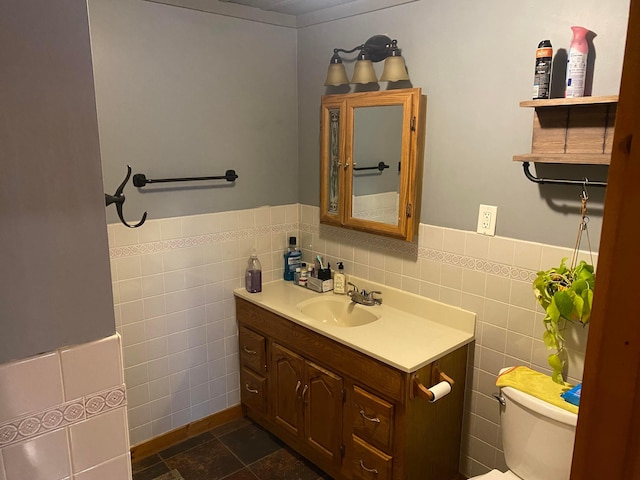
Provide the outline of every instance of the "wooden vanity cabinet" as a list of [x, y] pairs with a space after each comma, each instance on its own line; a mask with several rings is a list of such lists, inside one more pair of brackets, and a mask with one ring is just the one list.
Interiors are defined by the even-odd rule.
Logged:
[[272, 413], [274, 422], [304, 443], [327, 461], [338, 465], [341, 455], [341, 445], [343, 389], [341, 377], [307, 360], [278, 343], [271, 342], [271, 352], [272, 380], [271, 385]]
[[[240, 298], [236, 298], [236, 313], [239, 329], [242, 404], [246, 415], [270, 431], [337, 480], [450, 480], [458, 478], [458, 472], [467, 354], [467, 345], [414, 372], [406, 373], [359, 352]], [[430, 403], [413, 395], [414, 378], [430, 386], [436, 366], [456, 380], [452, 392], [438, 402]]]

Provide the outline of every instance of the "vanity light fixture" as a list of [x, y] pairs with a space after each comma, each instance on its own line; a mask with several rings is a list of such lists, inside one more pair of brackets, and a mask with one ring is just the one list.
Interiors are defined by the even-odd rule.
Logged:
[[[336, 48], [333, 52], [324, 86], [337, 86], [349, 84], [366, 84], [378, 81], [373, 66], [373, 62], [385, 61], [383, 72], [380, 81], [395, 82], [409, 79], [404, 60], [395, 40], [391, 40], [387, 35], [375, 35], [367, 40], [364, 44], [357, 46], [350, 50]], [[350, 83], [339, 53], [352, 53], [359, 50], [353, 76]]]

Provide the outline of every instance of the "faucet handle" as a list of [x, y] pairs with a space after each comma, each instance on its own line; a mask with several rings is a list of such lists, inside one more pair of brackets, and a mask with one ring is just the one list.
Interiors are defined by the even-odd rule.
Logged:
[[382, 292], [380, 291], [371, 291], [366, 294], [366, 298], [370, 301], [372, 301], [377, 304], [381, 304], [382, 303], [382, 299], [380, 298], [374, 298], [374, 294], [382, 295]]
[[353, 291], [359, 292], [359, 290], [357, 286], [353, 283], [349, 281], [347, 282], [348, 286], [354, 287], [353, 288], [352, 292]]

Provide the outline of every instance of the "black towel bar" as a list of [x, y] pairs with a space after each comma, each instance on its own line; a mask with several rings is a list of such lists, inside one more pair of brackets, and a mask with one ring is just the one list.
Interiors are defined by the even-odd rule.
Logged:
[[135, 174], [133, 177], [133, 185], [139, 188], [144, 187], [146, 184], [155, 183], [181, 182], [211, 180], [225, 180], [228, 182], [233, 182], [239, 177], [234, 170], [227, 170], [223, 176], [195, 177], [160, 179], [148, 179], [145, 174]]
[[529, 170], [530, 162], [523, 162], [523, 168], [524, 174], [527, 179], [535, 183], [542, 184], [570, 185], [583, 185], [587, 182], [589, 186], [605, 187], [607, 186], [607, 182], [589, 181], [585, 182], [585, 180], [567, 180], [553, 179], [541, 178], [535, 177]]
[[378, 170], [381, 172], [385, 169], [389, 168], [389, 165], [387, 165], [383, 162], [379, 162], [378, 165], [374, 166], [366, 167], [355, 167], [352, 169], [356, 171], [369, 170]]

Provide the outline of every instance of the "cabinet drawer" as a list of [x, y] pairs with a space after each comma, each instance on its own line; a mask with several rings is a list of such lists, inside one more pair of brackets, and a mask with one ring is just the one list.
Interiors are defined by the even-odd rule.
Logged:
[[354, 385], [353, 400], [353, 409], [352, 413], [354, 433], [363, 439], [381, 449], [387, 451], [391, 451], [393, 438], [393, 429], [394, 409], [393, 405], [370, 393]]
[[352, 465], [352, 473], [354, 479], [363, 480], [388, 480], [392, 478], [392, 457], [378, 450], [353, 434], [353, 445], [354, 455]]
[[266, 346], [265, 337], [254, 332], [244, 327], [239, 327], [239, 349], [241, 365], [245, 366], [259, 373], [262, 373], [266, 371]]
[[261, 412], [266, 412], [266, 379], [263, 377], [256, 374], [250, 370], [242, 366], [240, 374], [241, 388], [241, 401], [248, 407]]

